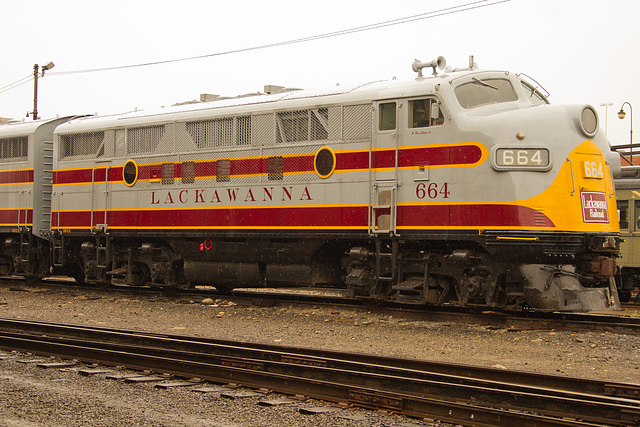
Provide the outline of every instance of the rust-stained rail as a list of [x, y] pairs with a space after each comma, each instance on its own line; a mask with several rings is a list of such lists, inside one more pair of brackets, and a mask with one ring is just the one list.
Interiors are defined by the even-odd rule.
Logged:
[[[535, 421], [535, 425], [582, 425], [586, 423], [616, 425], [634, 425], [640, 421], [640, 401], [636, 400], [640, 386], [632, 384], [613, 384], [551, 376], [540, 376], [509, 371], [344, 353], [222, 341], [177, 336], [6, 319], [0, 319], [0, 347], [140, 369], [145, 369], [220, 382], [232, 382], [251, 387], [269, 388], [284, 393], [301, 394], [330, 401], [345, 402], [361, 406], [384, 409], [415, 416], [430, 417], [467, 425], [511, 425], [516, 422]], [[621, 398], [611, 394], [622, 394], [629, 397]]]

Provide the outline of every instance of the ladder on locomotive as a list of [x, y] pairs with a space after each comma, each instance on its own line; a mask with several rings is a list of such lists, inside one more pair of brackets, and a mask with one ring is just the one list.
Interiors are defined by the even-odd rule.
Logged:
[[397, 234], [397, 192], [398, 188], [396, 179], [388, 179], [386, 180], [376, 180], [371, 187], [372, 192], [369, 207], [368, 232], [375, 240], [375, 286], [377, 290], [382, 290], [386, 282], [388, 292], [398, 279], [398, 242], [396, 238]]
[[96, 265], [98, 269], [105, 270], [108, 266], [108, 262], [110, 245], [109, 244], [110, 240], [106, 234], [100, 233], [95, 234], [96, 240]]
[[387, 293], [389, 293], [398, 279], [398, 243], [397, 239], [385, 240], [378, 238], [375, 242], [375, 248], [376, 272], [375, 276], [377, 289], [382, 290], [385, 284], [387, 284], [386, 289]]
[[[30, 256], [32, 242], [31, 229], [28, 223], [28, 218], [31, 190], [20, 190], [18, 193], [18, 215], [17, 222], [19, 234], [18, 259], [20, 264], [23, 262], [28, 263]], [[22, 270], [21, 264], [18, 268]], [[22, 202], [24, 198], [24, 206]]]
[[52, 240], [52, 250], [51, 254], [52, 258], [52, 267], [64, 267], [64, 241], [62, 235], [58, 232], [55, 233], [53, 233]]
[[26, 227], [20, 229], [19, 260], [26, 263], [29, 261], [31, 249], [32, 241], [32, 235], [29, 229]]

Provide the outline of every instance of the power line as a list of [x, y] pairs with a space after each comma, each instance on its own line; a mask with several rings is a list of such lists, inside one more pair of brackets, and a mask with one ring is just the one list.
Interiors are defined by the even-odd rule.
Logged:
[[7, 91], [22, 85], [26, 83], [29, 83], [33, 77], [33, 75], [28, 75], [8, 85], [1, 87], [0, 88], [0, 93]]
[[[460, 13], [476, 9], [488, 7], [511, 1], [511, 0], [478, 0], [469, 3], [410, 16], [352, 28], [311, 36], [256, 46], [202, 55], [183, 58], [128, 65], [68, 71], [51, 71], [46, 75], [66, 75], [117, 70], [166, 64], [207, 58], [284, 46], [329, 38], [388, 27], [442, 16]], [[0, 88], [0, 93], [8, 91], [27, 83], [34, 76], [30, 75], [15, 82]]]
[[382, 22], [328, 33], [257, 46], [183, 58], [136, 64], [70, 71], [49, 72], [48, 75], [65, 75], [116, 70], [157, 65], [214, 57], [270, 48], [296, 44], [371, 30], [442, 16], [463, 12], [475, 9], [487, 7], [511, 1], [512, 0], [500, 0], [487, 3], [490, 0], [481, 0], [461, 5], [424, 13]]

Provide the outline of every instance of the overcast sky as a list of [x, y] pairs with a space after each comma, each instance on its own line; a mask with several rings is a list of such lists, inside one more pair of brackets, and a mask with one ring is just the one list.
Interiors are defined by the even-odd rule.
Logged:
[[[59, 115], [95, 113], [107, 114], [165, 106], [198, 98], [201, 92], [228, 96], [261, 91], [266, 83], [307, 89], [361, 83], [392, 78], [413, 79], [412, 60], [429, 61], [442, 54], [453, 67], [465, 67], [471, 54], [481, 69], [499, 69], [527, 73], [550, 91], [553, 104], [590, 104], [596, 107], [605, 128], [605, 109], [600, 103], [614, 103], [608, 110], [608, 136], [613, 145], [629, 143], [630, 117], [620, 120], [616, 114], [625, 100], [637, 107], [635, 143], [640, 136], [640, 46], [640, 0], [521, 0], [476, 2], [472, 0], [328, 0], [308, 2], [276, 0], [242, 1], [185, 0], [179, 1], [115, 0], [100, 2], [81, 0], [32, 0], [28, 2], [3, 1], [0, 7], [1, 70], [0, 75], [0, 117], [23, 118], [33, 107], [33, 79], [8, 91], [5, 87], [32, 74], [34, 65], [53, 61], [56, 67], [39, 80], [38, 112], [43, 118]], [[306, 42], [166, 64], [78, 74], [55, 74], [72, 71], [133, 65], [215, 54], [330, 33], [448, 9], [448, 14], [440, 13], [406, 23]]]

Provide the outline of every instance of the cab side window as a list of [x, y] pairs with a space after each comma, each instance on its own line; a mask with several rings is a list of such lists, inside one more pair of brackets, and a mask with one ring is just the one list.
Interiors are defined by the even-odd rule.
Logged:
[[396, 102], [390, 102], [386, 103], [381, 103], [379, 106], [379, 130], [382, 131], [392, 130], [396, 129]]
[[618, 200], [617, 202], [618, 208], [619, 224], [621, 231], [628, 231], [629, 227], [629, 200]]
[[420, 128], [443, 125], [444, 119], [439, 103], [434, 99], [420, 99], [416, 100], [410, 100], [409, 103], [408, 128]]

